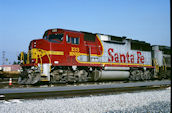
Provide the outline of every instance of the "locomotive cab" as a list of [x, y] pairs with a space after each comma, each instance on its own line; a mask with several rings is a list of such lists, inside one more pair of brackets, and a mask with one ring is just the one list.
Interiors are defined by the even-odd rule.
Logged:
[[[50, 81], [50, 75], [53, 70], [53, 69], [62, 68], [68, 68], [72, 66], [76, 66], [77, 64], [76, 60], [75, 62], [75, 57], [81, 52], [84, 45], [83, 38], [83, 34], [79, 32], [69, 31], [70, 30], [56, 29], [50, 29], [45, 32], [42, 39], [33, 40], [30, 42], [29, 49], [27, 56], [27, 61], [26, 65], [24, 62], [22, 65], [22, 71], [21, 75], [22, 75], [19, 80], [21, 84], [33, 84], [37, 82], [38, 81]], [[31, 67], [33, 70], [37, 70], [38, 74], [35, 75], [34, 71], [28, 74], [28, 71], [32, 70]], [[29, 77], [32, 77], [30, 79], [24, 80], [25, 79]], [[32, 80], [35, 78], [37, 78], [37, 80]], [[29, 76], [29, 74], [31, 74], [31, 76]], [[27, 76], [28, 75], [28, 77], [24, 77]]]
[[64, 34], [61, 32], [57, 32], [57, 29], [54, 30], [53, 30], [50, 32], [49, 30], [44, 33], [43, 39], [50, 41], [48, 42], [61, 43], [63, 40]]

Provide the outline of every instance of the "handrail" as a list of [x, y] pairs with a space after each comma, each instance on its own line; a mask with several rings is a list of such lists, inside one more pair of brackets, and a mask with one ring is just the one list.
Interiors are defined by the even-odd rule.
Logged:
[[163, 66], [163, 70], [166, 71], [166, 65], [165, 58], [163, 58], [163, 64], [164, 62]]
[[42, 57], [41, 59], [40, 55], [38, 55], [40, 59], [41, 62], [41, 72], [43, 72], [43, 69], [42, 66], [43, 68], [42, 63]]
[[[46, 54], [49, 60], [49, 65], [50, 63], [51, 64], [51, 60], [49, 55], [46, 51]], [[50, 65], [50, 68], [49, 72], [51, 72], [51, 65]]]
[[[43, 66], [42, 62], [42, 58], [45, 54], [47, 56], [49, 60], [49, 64], [51, 64], [51, 61], [49, 54], [46, 50], [38, 49], [33, 53], [30, 54], [35, 54], [36, 63], [38, 63], [38, 59], [40, 59], [41, 65], [41, 73], [43, 70], [42, 66], [43, 68], [42, 64]], [[50, 70], [48, 71], [51, 71], [51, 65], [50, 66]]]
[[[20, 53], [20, 62], [22, 62], [24, 64], [26, 63], [24, 62], [24, 52], [22, 52]], [[23, 61], [23, 62], [22, 61]]]
[[159, 66], [156, 59], [155, 58], [153, 59], [156, 70], [156, 72], [159, 72]]
[[30, 62], [30, 58], [29, 60], [30, 54], [30, 49], [27, 54], [27, 59], [26, 64], [29, 64]]

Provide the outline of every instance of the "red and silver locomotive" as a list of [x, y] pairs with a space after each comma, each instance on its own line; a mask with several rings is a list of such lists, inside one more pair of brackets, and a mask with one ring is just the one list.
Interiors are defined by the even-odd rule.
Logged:
[[157, 77], [162, 78], [162, 77], [167, 78], [169, 77], [168, 71], [172, 67], [169, 60], [171, 59], [170, 52], [170, 48], [163, 46], [152, 46], [148, 43], [141, 41], [129, 39], [125, 37], [120, 37], [102, 34], [97, 33], [81, 32], [69, 30], [61, 29], [48, 29], [44, 34], [43, 39], [32, 40], [29, 45], [29, 49], [26, 60], [23, 53], [21, 53], [21, 74], [18, 81], [21, 84], [34, 84], [40, 81], [57, 82], [79, 82], [92, 81], [115, 80], [147, 80], [152, 79]]

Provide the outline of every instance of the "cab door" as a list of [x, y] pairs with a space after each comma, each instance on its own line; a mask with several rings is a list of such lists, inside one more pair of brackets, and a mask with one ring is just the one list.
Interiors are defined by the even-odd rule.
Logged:
[[68, 32], [67, 34], [66, 32], [66, 44], [65, 48], [66, 52], [66, 60], [68, 65], [73, 66], [71, 65], [76, 65], [77, 62], [76, 61], [75, 57], [79, 54], [80, 50], [79, 45], [80, 47], [80, 38], [78, 34], [74, 33], [72, 33]]

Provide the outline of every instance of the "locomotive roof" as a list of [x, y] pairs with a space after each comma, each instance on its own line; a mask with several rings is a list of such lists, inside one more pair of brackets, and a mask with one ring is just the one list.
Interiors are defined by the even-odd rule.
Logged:
[[[99, 33], [95, 33], [83, 31], [78, 31], [65, 29], [57, 28], [53, 28], [55, 29], [59, 30], [57, 29], [71, 32], [80, 33], [89, 34], [96, 35], [96, 34], [108, 36], [119, 40], [121, 39], [122, 40], [129, 40], [133, 43], [137, 43], [150, 45], [151, 44], [144, 41], [134, 40], [130, 38], [128, 38], [125, 36], [117, 36], [105, 34]], [[45, 31], [53, 30], [54, 29], [49, 29]]]

